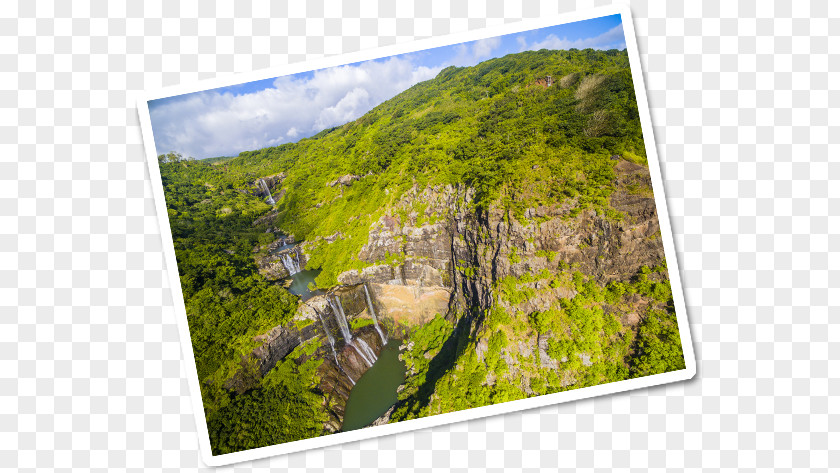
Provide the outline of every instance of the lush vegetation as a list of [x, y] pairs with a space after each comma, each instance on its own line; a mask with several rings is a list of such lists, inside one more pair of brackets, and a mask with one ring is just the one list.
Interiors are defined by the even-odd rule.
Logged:
[[[238, 189], [245, 184], [234, 180], [218, 168], [172, 154], [161, 158], [160, 167], [192, 343], [214, 453], [223, 453], [315, 436], [320, 433], [320, 399], [315, 390], [314, 360], [299, 366], [292, 359], [275, 367], [263, 379], [248, 355], [258, 344], [253, 338], [290, 320], [297, 308], [297, 298], [281, 287], [271, 284], [257, 272], [252, 252], [256, 244], [266, 243], [265, 225], [253, 225], [254, 220], [270, 208], [260, 199]], [[243, 394], [237, 394], [223, 385], [238, 372], [247, 373]]]
[[[665, 265], [650, 269], [645, 266], [628, 282], [615, 281], [603, 285], [575, 270], [560, 265], [555, 272], [543, 271], [518, 278], [508, 277], [499, 282], [496, 295], [501, 297], [508, 308], [497, 305], [486, 313], [474, 332], [454, 330], [440, 317], [410, 334], [410, 349], [402, 353], [410, 372], [392, 421], [396, 421], [454, 411], [682, 369], [685, 364]], [[540, 280], [550, 280], [549, 288], [568, 287], [576, 292], [572, 298], [560, 298], [552, 308], [527, 314], [515, 308], [538, 293], [528, 285]], [[527, 356], [517, 347], [507, 350], [511, 340], [519, 342], [531, 339], [535, 334], [538, 346], [543, 339], [550, 361], [540, 358], [540, 348], [534, 345]], [[644, 313], [639, 326], [622, 324], [622, 315], [632, 311]]]
[[[215, 454], [229, 453], [241, 450], [266, 446], [322, 435], [326, 414], [322, 408], [323, 396], [314, 390], [317, 380], [316, 370], [323, 360], [311, 356], [319, 345], [316, 339], [307, 346], [299, 347], [262, 379], [260, 387], [234, 397], [225, 405], [207, 419], [211, 442]], [[299, 357], [308, 358], [302, 363], [295, 362]]]

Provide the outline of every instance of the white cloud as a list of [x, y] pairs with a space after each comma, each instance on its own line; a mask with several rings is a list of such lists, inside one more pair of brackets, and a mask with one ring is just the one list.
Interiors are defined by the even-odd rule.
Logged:
[[417, 66], [407, 59], [392, 58], [385, 61], [372, 61], [353, 66], [344, 66], [317, 71], [308, 79], [277, 78], [272, 87], [256, 92], [239, 95], [214, 91], [202, 92], [152, 108], [151, 114], [158, 153], [174, 151], [198, 158], [235, 155], [244, 150], [251, 150], [283, 143], [314, 134], [320, 130], [356, 119], [377, 105], [421, 81], [433, 78], [442, 69]]
[[336, 125], [347, 122], [357, 117], [356, 113], [360, 110], [370, 108], [371, 96], [368, 91], [360, 87], [356, 87], [339, 100], [339, 102], [333, 106], [324, 108], [319, 115], [314, 127], [316, 129], [324, 129]]
[[595, 37], [569, 40], [565, 37], [561, 39], [553, 34], [548, 35], [544, 40], [527, 45], [523, 40], [519, 42], [521, 50], [558, 49], [566, 50], [574, 48], [579, 49], [585, 49], [589, 48], [598, 49], [624, 49], [626, 45], [622, 24], [615, 27]]
[[501, 37], [493, 37], [457, 45], [455, 50], [456, 54], [452, 62], [453, 65], [460, 66], [470, 66], [474, 65], [483, 59], [489, 58], [492, 54], [494, 50], [498, 48], [501, 44]]
[[473, 56], [477, 59], [481, 59], [489, 57], [492, 53], [492, 51], [499, 47], [501, 43], [501, 37], [494, 37], [476, 41], [473, 46]]

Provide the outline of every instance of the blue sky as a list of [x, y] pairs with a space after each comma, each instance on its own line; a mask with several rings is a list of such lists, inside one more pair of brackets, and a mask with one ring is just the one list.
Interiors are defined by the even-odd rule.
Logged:
[[157, 152], [161, 154], [173, 151], [200, 159], [219, 156], [236, 156], [239, 152], [296, 141], [330, 127], [339, 125], [358, 118], [376, 106], [419, 82], [433, 78], [440, 70], [451, 65], [471, 66], [485, 60], [527, 50], [552, 49], [624, 49], [626, 44], [619, 14], [599, 18], [404, 54], [380, 59], [247, 83], [151, 101], [149, 107]]

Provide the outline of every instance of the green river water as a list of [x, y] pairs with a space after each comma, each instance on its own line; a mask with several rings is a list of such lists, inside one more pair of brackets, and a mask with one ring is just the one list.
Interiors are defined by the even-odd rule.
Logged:
[[303, 270], [291, 276], [292, 282], [288, 289], [290, 293], [300, 296], [303, 301], [305, 301], [317, 294], [321, 294], [324, 292], [319, 290], [311, 291], [308, 288], [309, 283], [314, 283], [315, 279], [321, 271], [319, 268], [315, 270]]
[[397, 388], [404, 382], [406, 369], [404, 363], [398, 358], [400, 341], [394, 340], [389, 340], [372, 367], [363, 374], [351, 391], [345, 410], [344, 422], [341, 431], [349, 431], [365, 427], [387, 411], [397, 400]]

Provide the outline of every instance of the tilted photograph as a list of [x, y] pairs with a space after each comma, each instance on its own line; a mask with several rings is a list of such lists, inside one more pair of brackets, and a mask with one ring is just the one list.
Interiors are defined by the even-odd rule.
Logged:
[[209, 444], [213, 456], [358, 431], [439, 415], [444, 423], [471, 417], [444, 417], [482, 407], [542, 398], [563, 402], [562, 394], [604, 385], [633, 387], [632, 380], [694, 369], [676, 266], [667, 219], [652, 134], [642, 122], [636, 77], [622, 15], [616, 14], [148, 100], [147, 104], [155, 157], [149, 172], [159, 178], [177, 268], [176, 298], [183, 298], [183, 318]]

